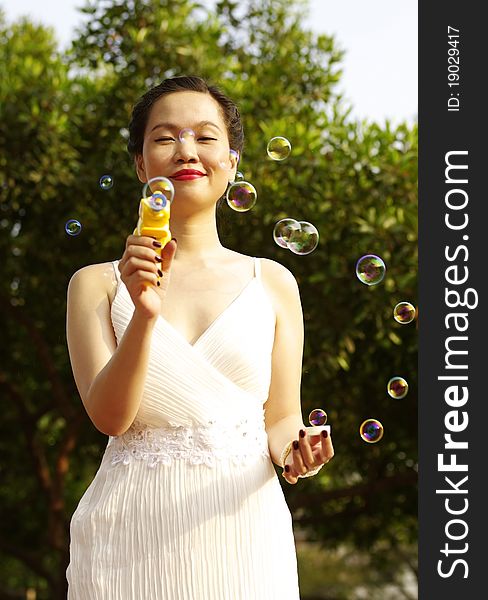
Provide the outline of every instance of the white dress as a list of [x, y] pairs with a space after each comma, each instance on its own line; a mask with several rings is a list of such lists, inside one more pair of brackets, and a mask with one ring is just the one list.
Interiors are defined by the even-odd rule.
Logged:
[[[110, 437], [98, 471], [76, 508], [70, 523], [70, 562], [66, 574], [69, 586], [68, 600], [299, 600], [298, 575], [291, 515], [270, 457], [264, 423], [264, 404], [268, 396], [276, 315], [260, 278], [260, 260], [255, 258], [255, 276], [193, 345], [161, 316], [153, 329], [148, 371], [142, 403], [133, 425], [122, 436]], [[119, 286], [110, 311], [116, 338], [120, 342], [135, 307], [113, 261]]]

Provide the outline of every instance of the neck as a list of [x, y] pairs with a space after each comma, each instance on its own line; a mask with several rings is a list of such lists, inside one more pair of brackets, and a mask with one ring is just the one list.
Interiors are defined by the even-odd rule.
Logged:
[[222, 245], [218, 236], [215, 214], [214, 210], [206, 212], [202, 212], [190, 215], [185, 215], [184, 219], [176, 215], [171, 215], [170, 220], [170, 228], [173, 238], [177, 238], [177, 250], [174, 259], [175, 262], [180, 264], [200, 262], [208, 260], [222, 253], [225, 249]]

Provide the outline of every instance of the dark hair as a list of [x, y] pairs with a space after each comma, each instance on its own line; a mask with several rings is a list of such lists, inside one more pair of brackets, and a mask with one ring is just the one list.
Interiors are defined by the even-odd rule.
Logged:
[[[194, 76], [180, 76], [166, 79], [156, 86], [148, 90], [134, 105], [129, 125], [129, 138], [127, 144], [127, 150], [133, 159], [143, 151], [144, 134], [151, 109], [155, 102], [163, 95], [183, 91], [195, 91], [211, 95], [219, 104], [226, 127], [231, 149], [238, 151], [240, 158], [244, 143], [244, 133], [239, 111], [235, 103], [222, 92], [218, 87], [208, 84], [204, 79]], [[223, 197], [217, 203], [218, 210], [223, 203]]]
[[244, 141], [244, 134], [239, 111], [235, 103], [226, 96], [217, 86], [208, 85], [202, 78], [193, 76], [182, 76], [166, 79], [149, 90], [138, 100], [133, 109], [129, 126], [129, 137], [127, 145], [127, 149], [132, 158], [142, 153], [143, 149], [144, 134], [150, 111], [155, 102], [163, 95], [181, 91], [194, 91], [209, 94], [217, 101], [220, 106], [229, 138], [230, 148], [237, 151], [241, 154]]

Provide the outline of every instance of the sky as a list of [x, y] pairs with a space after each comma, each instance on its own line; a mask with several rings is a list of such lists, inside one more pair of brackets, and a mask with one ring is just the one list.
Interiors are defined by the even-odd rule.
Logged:
[[[410, 124], [417, 120], [418, 106], [418, 9], [417, 0], [316, 0], [309, 0], [310, 12], [304, 23], [315, 32], [333, 35], [337, 46], [345, 51], [342, 79], [337, 90], [342, 92], [347, 103], [353, 106], [352, 118], [372, 120], [383, 124], [386, 118], [395, 125], [405, 120]], [[4, 10], [8, 24], [23, 15], [28, 15], [36, 21], [53, 26], [62, 49], [68, 45], [74, 33], [74, 29], [82, 22], [84, 17], [77, 11], [77, 7], [84, 5], [84, 0], [0, 0], [0, 7]], [[207, 0], [207, 4], [212, 4], [212, 0]]]

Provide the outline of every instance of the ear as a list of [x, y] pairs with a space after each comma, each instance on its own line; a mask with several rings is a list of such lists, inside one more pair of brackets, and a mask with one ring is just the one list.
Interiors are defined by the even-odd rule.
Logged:
[[145, 183], [148, 181], [147, 176], [145, 169], [144, 162], [142, 154], [139, 154], [135, 156], [134, 161], [136, 172], [141, 183]]
[[233, 183], [235, 181], [235, 177], [237, 170], [238, 164], [240, 159], [240, 155], [238, 151], [234, 151], [230, 152], [230, 160], [231, 166], [229, 174], [229, 183]]

